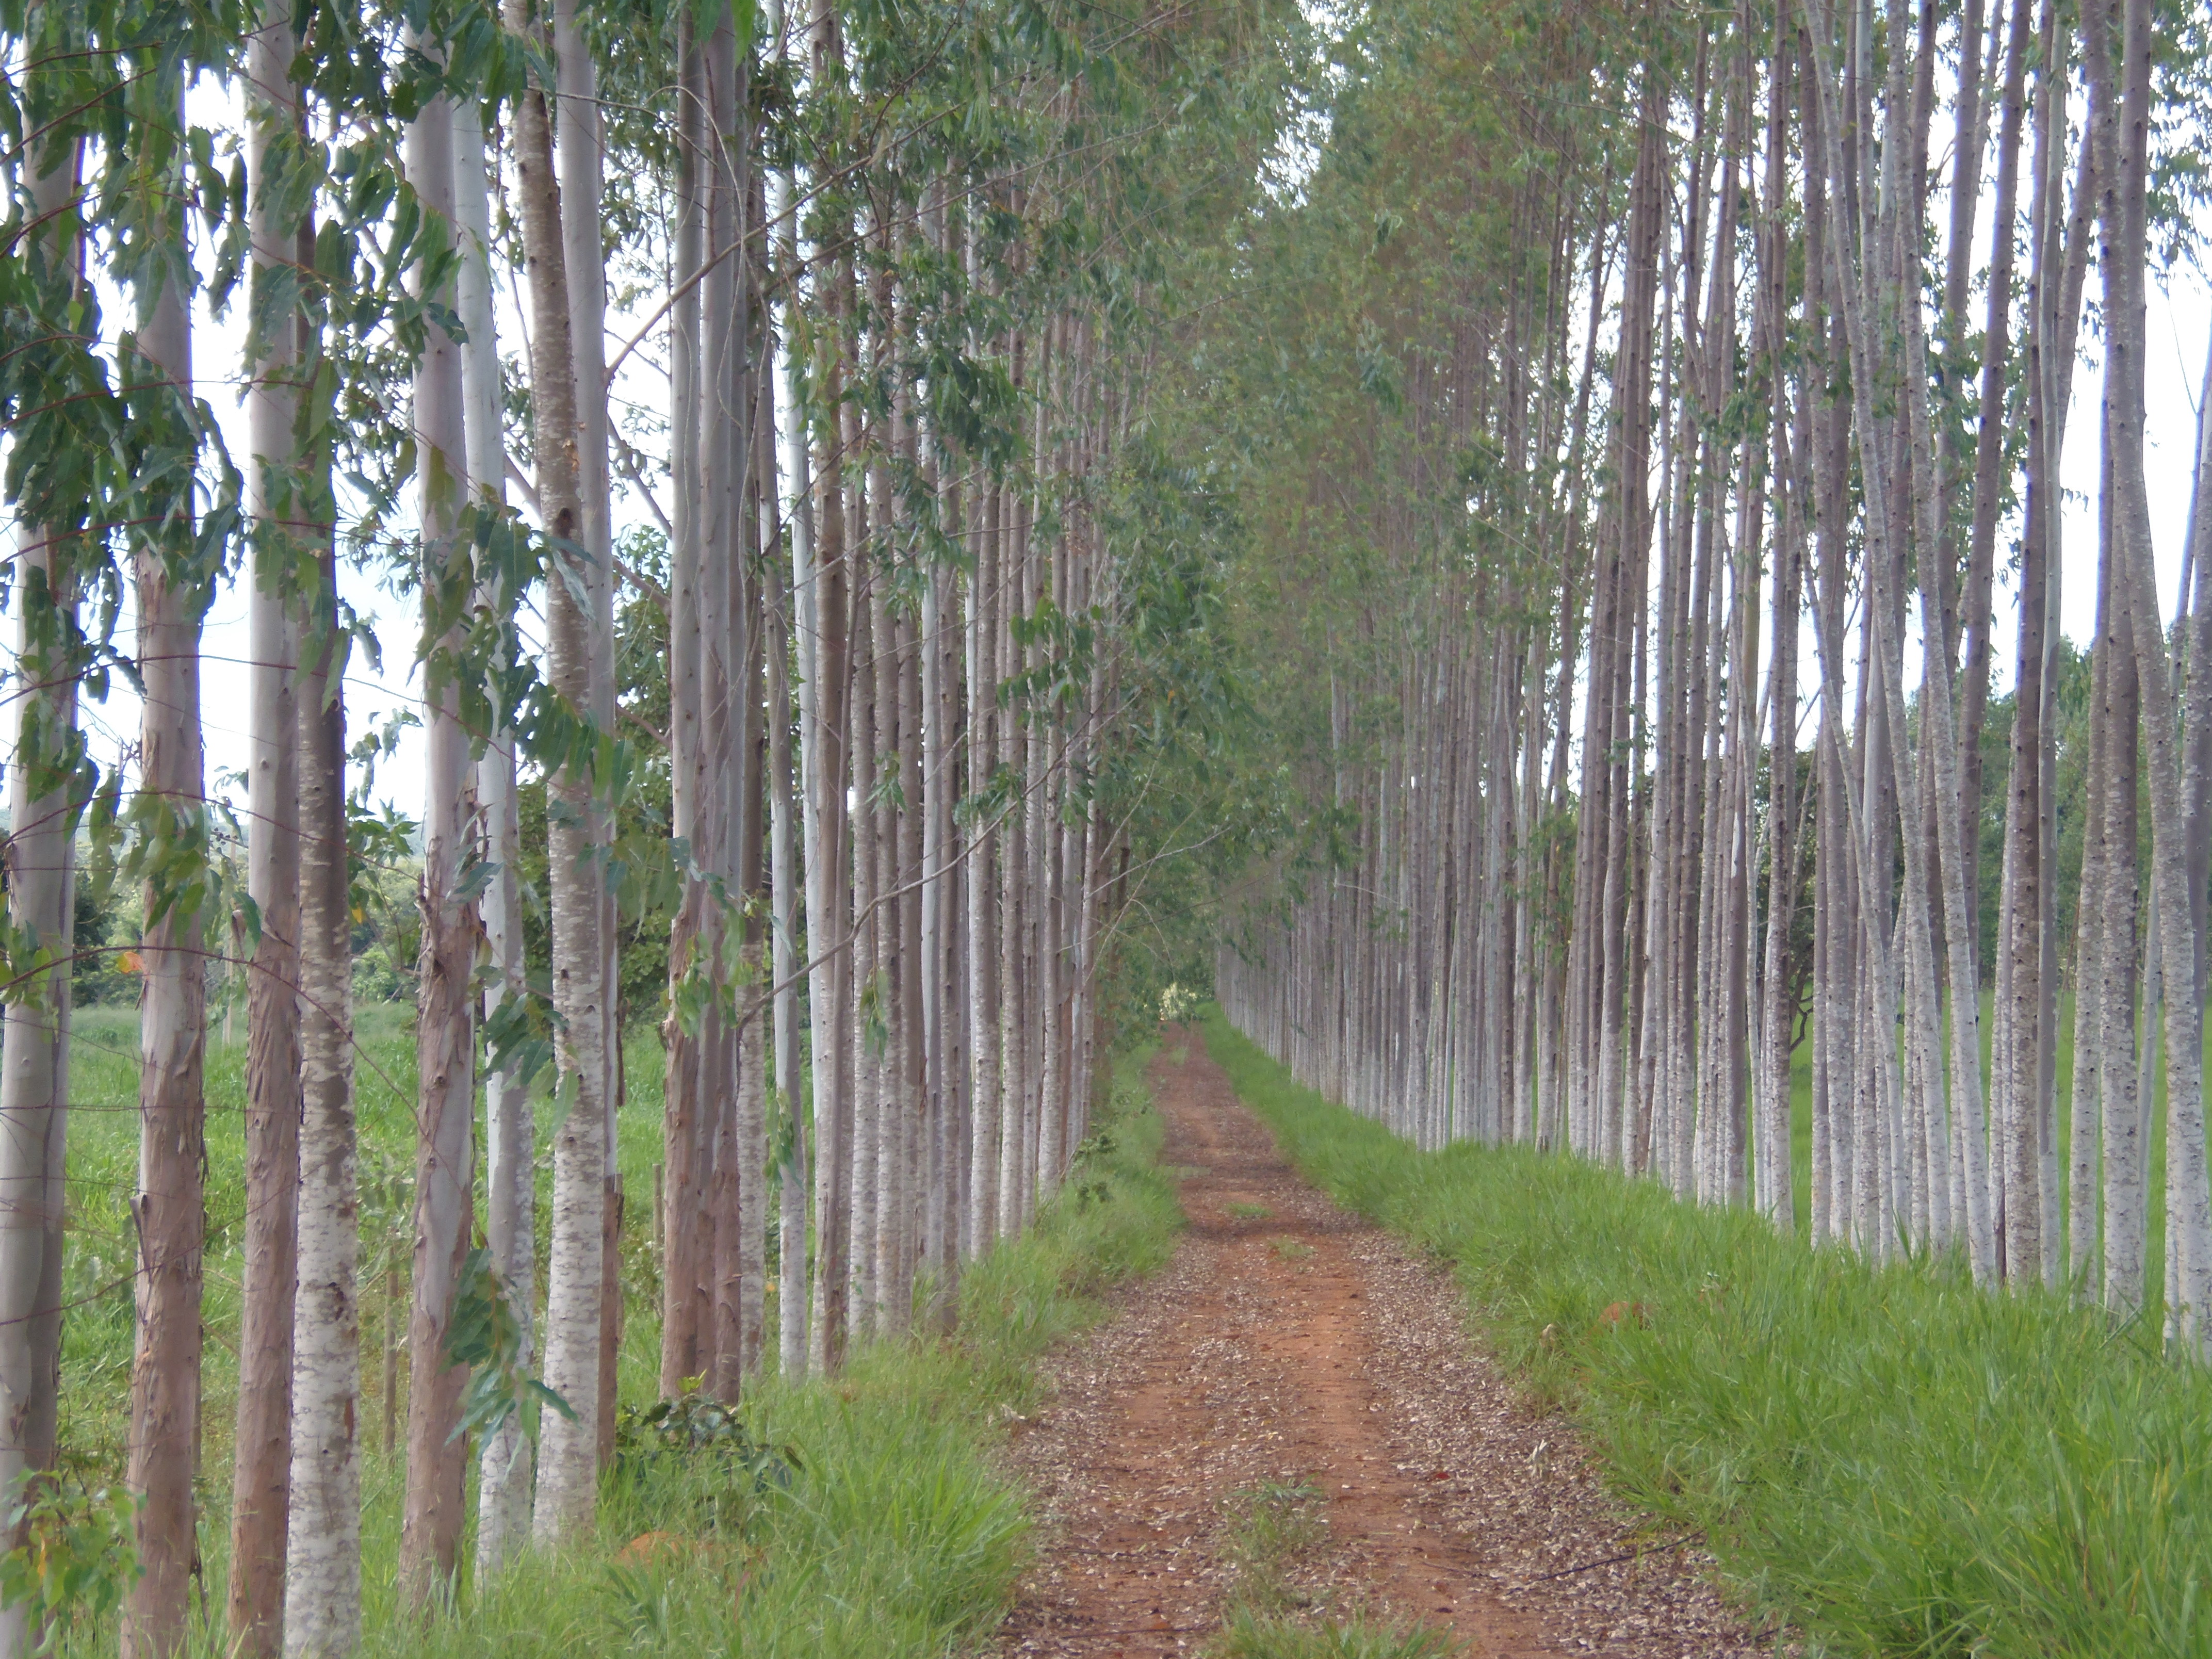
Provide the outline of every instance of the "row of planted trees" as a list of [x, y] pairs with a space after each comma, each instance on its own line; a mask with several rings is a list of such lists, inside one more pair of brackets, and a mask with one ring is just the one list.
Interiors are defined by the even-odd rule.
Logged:
[[[401, 1599], [419, 1610], [453, 1593], [466, 1521], [465, 1434], [480, 1472], [475, 1571], [586, 1535], [611, 1436], [623, 1308], [613, 1128], [623, 1068], [617, 940], [657, 908], [667, 920], [660, 1389], [735, 1397], [761, 1367], [834, 1371], [850, 1344], [949, 1319], [961, 1265], [1030, 1224], [1087, 1131], [1101, 1042], [1102, 963], [1178, 731], [1205, 698], [1171, 696], [1197, 570], [1115, 504], [1148, 338], [1139, 303], [1149, 242], [1221, 204], [1218, 169], [1194, 167], [1258, 14], [1100, 19], [1036, 7], [867, 14], [507, 6], [17, 5], [6, 9], [8, 496], [17, 525], [0, 1190], [0, 1477], [24, 1492], [55, 1460], [66, 1218], [71, 894], [88, 842], [144, 897], [137, 1336], [128, 1442], [139, 1564], [122, 1625], [126, 1654], [169, 1655], [187, 1640], [203, 1345], [208, 959], [249, 974], [246, 1192], [243, 1318], [227, 1617], [240, 1652], [343, 1655], [362, 1635], [360, 1250], [349, 934], [360, 869], [396, 845], [348, 785], [347, 665], [375, 642], [338, 588], [342, 561], [378, 562], [419, 604], [424, 811], [399, 849], [419, 858], [416, 1146]], [[251, 611], [250, 765], [242, 814], [210, 791], [198, 691], [203, 622], [231, 583]], [[242, 451], [193, 380], [194, 323], [213, 302], [244, 311]], [[80, 716], [126, 681], [143, 709], [136, 754], [103, 768]], [[617, 675], [617, 606], [657, 611], [665, 655]], [[618, 557], [617, 524], [648, 520], [666, 543], [665, 574]], [[246, 889], [226, 884], [217, 840], [245, 840]], [[0, 1620], [0, 1652], [37, 1641], [21, 1609]], [[551, 1200], [540, 1239], [539, 1125], [550, 1139]], [[526, 845], [524, 797], [544, 787], [544, 842]]]
[[[1797, 1224], [1792, 1136], [1809, 1127], [1809, 1231], [1870, 1255], [1954, 1247], [1982, 1281], [2069, 1282], [2120, 1311], [2163, 1301], [2169, 1334], [2195, 1350], [2212, 1284], [2201, 1061], [2212, 795], [2212, 455], [2202, 427], [2161, 434], [2190, 501], [2178, 617], [2162, 617], [2146, 458], [2145, 314], [2153, 272], [2196, 244], [2203, 208], [2179, 133], [2202, 108], [2208, 43], [2201, 15], [2146, 0], [1928, 6], [1792, 3], [1625, 24], [1604, 8], [1455, 7], [1341, 107], [1301, 218], [1285, 215], [1272, 269], [1341, 320], [1344, 415], [1308, 422], [1279, 534], [1298, 571], [1255, 625], [1297, 667], [1283, 700], [1305, 727], [1306, 787], [1358, 828], [1334, 856], [1287, 866], [1218, 969], [1230, 1016], [1307, 1081], [1429, 1145], [1465, 1136], [1558, 1146]], [[2064, 711], [2059, 578], [2069, 567], [2097, 589], [2087, 717]], [[2100, 459], [2094, 527], [2066, 556], [2061, 479], [2069, 423]], [[2061, 792], [2074, 788], [2081, 853], [2072, 938], [2061, 935]], [[2072, 408], [2077, 356], [2101, 354], [2101, 402]], [[1991, 700], [1996, 651], [2010, 654], [2010, 699]], [[1999, 638], [2001, 573], [2018, 630]], [[2074, 1061], [2059, 1101], [2062, 1021]]]

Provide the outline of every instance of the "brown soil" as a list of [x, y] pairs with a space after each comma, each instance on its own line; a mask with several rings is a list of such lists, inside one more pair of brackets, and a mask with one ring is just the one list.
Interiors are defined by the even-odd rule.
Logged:
[[1297, 1600], [1316, 1615], [1365, 1612], [1447, 1629], [1473, 1655], [1748, 1655], [1760, 1647], [1699, 1574], [1709, 1560], [1655, 1534], [1610, 1499], [1561, 1417], [1533, 1411], [1467, 1337], [1462, 1300], [1448, 1275], [1407, 1255], [1376, 1228], [1338, 1209], [1293, 1173], [1192, 1030], [1171, 1034], [1152, 1074], [1190, 1227], [1168, 1268], [1127, 1292], [1113, 1320], [1054, 1362], [1049, 1407], [1014, 1427], [1010, 1456], [1041, 1498], [1047, 1521], [1039, 1556], [1002, 1634], [1000, 1653], [1133, 1659], [1197, 1653], [1218, 1630], [1237, 1575], [1231, 1531], [1238, 1504], [1266, 1483], [1310, 1486], [1325, 1493], [1326, 1540], [1297, 1553], [1287, 1573]]

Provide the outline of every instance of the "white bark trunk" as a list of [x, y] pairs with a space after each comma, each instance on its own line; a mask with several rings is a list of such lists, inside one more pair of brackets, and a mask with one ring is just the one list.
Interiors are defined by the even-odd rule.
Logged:
[[[586, 1535], [595, 1516], [607, 1115], [605, 1028], [604, 881], [592, 852], [592, 781], [580, 766], [569, 764], [553, 781], [559, 816], [550, 834], [553, 1002], [562, 1024], [557, 1090], [568, 1107], [556, 1136], [544, 1381], [574, 1415], [549, 1411], [542, 1419], [532, 1536], [540, 1547], [562, 1546]], [[534, 84], [522, 91], [516, 116], [518, 188], [531, 301], [531, 367], [538, 436], [538, 501], [556, 572], [547, 581], [549, 680], [573, 712], [588, 715], [593, 702], [592, 603], [578, 550], [586, 544], [577, 374], [546, 92]], [[507, 0], [506, 27], [519, 35], [529, 31], [523, 0]]]

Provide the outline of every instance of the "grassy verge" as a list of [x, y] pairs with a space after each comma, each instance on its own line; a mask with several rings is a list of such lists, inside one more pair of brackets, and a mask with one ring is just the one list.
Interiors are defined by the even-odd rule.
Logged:
[[611, 1650], [895, 1659], [959, 1652], [996, 1622], [1026, 1554], [1027, 1525], [1019, 1493], [994, 1470], [988, 1452], [1006, 1414], [1034, 1405], [1040, 1354], [1096, 1319], [1102, 1289], [1164, 1262], [1182, 1219], [1171, 1185], [1155, 1166], [1160, 1134], [1137, 1054], [1117, 1070], [1112, 1109], [1061, 1196], [1030, 1234], [972, 1267], [961, 1286], [958, 1337], [880, 1345], [863, 1351], [835, 1384], [763, 1381], [739, 1413], [740, 1431], [701, 1452], [630, 1457], [608, 1483], [597, 1548], [524, 1563], [459, 1613], [422, 1634], [388, 1623], [367, 1652], [424, 1656], [495, 1654], [519, 1659]]
[[1986, 1296], [1945, 1262], [1870, 1269], [1842, 1250], [1814, 1251], [1744, 1212], [1684, 1206], [1655, 1185], [1530, 1149], [1462, 1146], [1425, 1155], [1304, 1088], [1212, 1013], [1206, 1027], [1210, 1050], [1302, 1171], [1337, 1199], [1452, 1263], [1493, 1349], [1542, 1395], [1566, 1404], [1626, 1499], [1652, 1512], [1665, 1533], [1700, 1532], [1757, 1616], [1781, 1615], [1835, 1650], [1940, 1655], [2212, 1656], [2212, 1372], [2169, 1364], [2154, 1338], [2043, 1293]]
[[[464, 1585], [458, 1607], [420, 1624], [397, 1617], [395, 1600], [401, 1461], [370, 1452], [364, 1467], [364, 1655], [428, 1659], [551, 1659], [581, 1653], [744, 1654], [757, 1659], [917, 1659], [963, 1651], [996, 1623], [1027, 1553], [1022, 1495], [993, 1468], [989, 1451], [1007, 1415], [1035, 1406], [1039, 1355], [1097, 1318], [1103, 1288], [1164, 1262], [1182, 1219], [1172, 1183], [1156, 1165], [1162, 1128], [1142, 1073], [1148, 1050], [1127, 1056], [1116, 1069], [1111, 1106], [1063, 1191], [1029, 1234], [971, 1267], [960, 1287], [958, 1335], [871, 1346], [832, 1383], [763, 1378], [727, 1424], [706, 1412], [684, 1437], [633, 1431], [604, 1486], [597, 1538], [560, 1556], [528, 1555], [488, 1588]], [[195, 1659], [230, 1651], [222, 1627], [227, 1494], [210, 1480], [201, 1533], [204, 1596], [195, 1598]], [[657, 1346], [657, 1309], [635, 1307], [624, 1345], [624, 1401], [641, 1405], [651, 1397], [649, 1367], [626, 1363]], [[73, 1632], [64, 1650], [71, 1656], [113, 1651], [112, 1620], [100, 1619]], [[229, 1397], [228, 1356], [210, 1346], [211, 1395]]]

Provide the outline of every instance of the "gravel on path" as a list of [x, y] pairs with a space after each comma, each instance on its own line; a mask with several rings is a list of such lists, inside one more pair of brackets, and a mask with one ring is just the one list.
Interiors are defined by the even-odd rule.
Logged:
[[1464, 1303], [1450, 1277], [1298, 1179], [1191, 1030], [1170, 1030], [1152, 1074], [1190, 1227], [1165, 1270], [1123, 1291], [1109, 1321], [1048, 1362], [1048, 1404], [1012, 1428], [1007, 1458], [1037, 1497], [1043, 1516], [1038, 1557], [1000, 1635], [999, 1655], [1076, 1659], [1146, 1659], [1199, 1653], [1218, 1631], [1239, 1573], [1233, 1518], [1255, 1492], [1303, 1489], [1327, 1522], [1325, 1534], [1287, 1565], [1290, 1590], [1316, 1617], [1365, 1613], [1446, 1630], [1474, 1656], [1609, 1654], [1636, 1659], [1769, 1652], [1709, 1583], [1710, 1557], [1668, 1540], [1610, 1498], [1563, 1415], [1534, 1409], [1469, 1336]]

